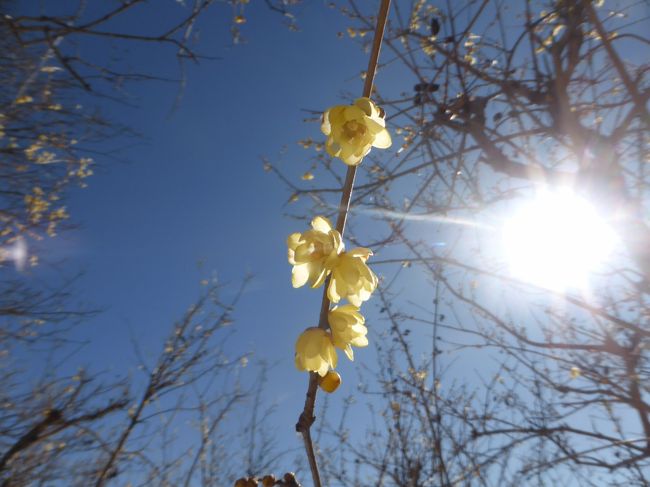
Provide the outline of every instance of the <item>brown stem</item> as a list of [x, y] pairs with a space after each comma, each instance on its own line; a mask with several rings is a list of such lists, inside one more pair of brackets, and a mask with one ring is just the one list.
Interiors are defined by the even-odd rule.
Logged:
[[[302, 434], [313, 480], [314, 487], [322, 487], [316, 458], [310, 432], [311, 427], [315, 420], [314, 412], [318, 383], [318, 374], [310, 372], [309, 381], [304, 408], [296, 425], [296, 431]], [[377, 18], [371, 54], [366, 75], [362, 97], [370, 97], [376, 72], [379, 55], [391, 1], [387, 0], [382, 0]], [[348, 166], [338, 211], [336, 229], [343, 236], [356, 174], [356, 166]], [[329, 277], [324, 284], [324, 289], [319, 321], [319, 328], [328, 329], [327, 315], [329, 310], [330, 303], [327, 293], [329, 282]]]

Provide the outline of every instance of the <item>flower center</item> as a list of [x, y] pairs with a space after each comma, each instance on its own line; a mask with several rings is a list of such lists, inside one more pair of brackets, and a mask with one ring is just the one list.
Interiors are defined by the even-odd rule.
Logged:
[[310, 260], [315, 261], [320, 260], [326, 257], [332, 250], [331, 245], [328, 245], [322, 242], [312, 242], [310, 249]]
[[343, 127], [344, 135], [348, 138], [363, 137], [366, 133], [367, 129], [365, 125], [354, 120], [352, 120], [345, 123]]

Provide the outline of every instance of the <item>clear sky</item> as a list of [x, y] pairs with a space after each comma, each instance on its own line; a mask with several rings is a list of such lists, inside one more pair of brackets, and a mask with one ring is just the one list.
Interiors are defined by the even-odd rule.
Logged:
[[[42, 244], [51, 259], [65, 259], [65, 268], [85, 272], [78, 282], [80, 300], [105, 310], [76, 330], [76, 337], [90, 343], [67, 362], [72, 367], [83, 365], [124, 373], [138, 365], [131, 341], [136, 340], [146, 355], [156, 356], [171, 325], [199, 295], [201, 279], [215, 275], [223, 282], [230, 282], [233, 293], [247, 271], [256, 275], [235, 315], [233, 354], [254, 351], [254, 358], [277, 363], [270, 386], [282, 406], [276, 428], [289, 442], [285, 447], [298, 446], [293, 429], [306, 390], [307, 375], [294, 370], [292, 349], [298, 333], [317, 322], [321, 291], [292, 290], [286, 254], [286, 237], [307, 225], [284, 216], [289, 192], [277, 178], [263, 170], [262, 156], [274, 158], [288, 145], [283, 168], [296, 179], [309, 169], [308, 154], [296, 142], [306, 137], [322, 138], [318, 123], [305, 123], [306, 109], [322, 110], [341, 101], [342, 90], [361, 94], [362, 82], [358, 74], [367, 67], [367, 56], [346, 36], [336, 35], [347, 27], [344, 16], [320, 2], [306, 2], [295, 11], [301, 31], [293, 32], [282, 25], [283, 17], [257, 4], [246, 11], [247, 23], [241, 27], [247, 42], [233, 47], [230, 37], [230, 10], [220, 7], [201, 19], [199, 52], [219, 58], [188, 67], [187, 84], [180, 106], [172, 113], [178, 85], [152, 82], [130, 88], [124, 98], [136, 108], [111, 104], [101, 107], [106, 114], [133, 127], [143, 138], [115, 141], [126, 164], [100, 157], [87, 189], [77, 191], [68, 203], [70, 215], [81, 227]], [[173, 54], [151, 56], [151, 51], [144, 47], [121, 53], [129, 63], [143, 70], [174, 76], [178, 73]], [[342, 360], [340, 369], [344, 377], [341, 398], [357, 386], [353, 367]], [[179, 8], [172, 1], [160, 8], [158, 23], [178, 13]], [[357, 360], [370, 366], [370, 350], [356, 352]], [[138, 22], [145, 20], [134, 15], [129, 21]]]

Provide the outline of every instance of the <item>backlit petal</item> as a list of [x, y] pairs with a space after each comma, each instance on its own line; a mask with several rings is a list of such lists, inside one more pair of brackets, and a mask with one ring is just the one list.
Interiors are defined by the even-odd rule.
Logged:
[[332, 225], [328, 219], [322, 216], [318, 216], [311, 220], [311, 225], [313, 229], [320, 232], [327, 233], [332, 229]]
[[377, 148], [384, 149], [388, 148], [392, 145], [392, 141], [389, 132], [385, 129], [384, 129], [376, 134], [373, 142], [373, 146]]
[[308, 281], [309, 277], [309, 268], [307, 264], [300, 264], [302, 265], [297, 265], [293, 267], [292, 274], [292, 284], [294, 288], [298, 288], [303, 286]]

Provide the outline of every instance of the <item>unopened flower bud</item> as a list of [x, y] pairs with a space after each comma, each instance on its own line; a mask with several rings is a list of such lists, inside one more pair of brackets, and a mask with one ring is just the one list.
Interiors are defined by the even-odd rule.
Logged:
[[267, 475], [262, 479], [262, 483], [263, 487], [273, 487], [276, 483], [276, 478], [272, 475]]
[[300, 487], [300, 485], [297, 481], [293, 472], [289, 472], [284, 475], [283, 481], [286, 483], [287, 486], [294, 487]]
[[328, 393], [333, 393], [340, 385], [342, 381], [341, 376], [336, 371], [330, 370], [320, 381], [319, 385], [321, 389]]
[[249, 477], [247, 478], [241, 478], [236, 481], [234, 487], [257, 487], [257, 483], [256, 479]]

